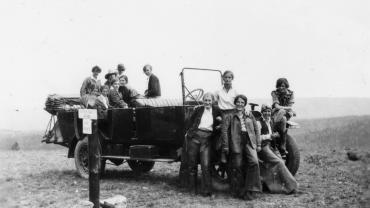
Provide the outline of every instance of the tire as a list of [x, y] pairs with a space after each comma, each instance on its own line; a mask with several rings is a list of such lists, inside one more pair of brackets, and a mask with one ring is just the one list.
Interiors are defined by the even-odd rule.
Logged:
[[88, 140], [86, 136], [84, 139], [77, 142], [74, 153], [75, 166], [78, 174], [81, 177], [85, 179], [88, 179], [89, 177], [88, 162]]
[[300, 154], [297, 143], [296, 142], [294, 138], [287, 134], [286, 148], [288, 152], [285, 163], [288, 169], [291, 173], [294, 176], [297, 172], [299, 168], [300, 162]]
[[[88, 159], [88, 138], [87, 135], [84, 139], [77, 142], [74, 153], [75, 166], [77, 171], [77, 174], [81, 177], [85, 179], [87, 179], [89, 178]], [[101, 159], [99, 166], [100, 166], [100, 172], [102, 175], [105, 171], [106, 161], [105, 159]]]
[[154, 166], [155, 162], [153, 161], [149, 161], [131, 160], [127, 160], [127, 162], [129, 166], [134, 172], [143, 173], [149, 172]]

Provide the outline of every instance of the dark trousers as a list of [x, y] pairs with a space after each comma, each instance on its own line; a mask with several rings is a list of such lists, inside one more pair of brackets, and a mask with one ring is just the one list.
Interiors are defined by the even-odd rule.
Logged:
[[242, 133], [243, 138], [244, 142], [242, 153], [231, 153], [231, 185], [234, 195], [242, 196], [246, 191], [258, 192], [262, 192], [262, 187], [260, 178], [260, 174], [259, 163], [257, 154], [256, 149], [251, 148], [253, 147], [249, 143], [247, 139], [247, 133]]
[[202, 174], [201, 185], [202, 183], [202, 193], [206, 194], [211, 193], [211, 186], [210, 163], [210, 139], [212, 132], [208, 132], [200, 130], [196, 130], [192, 135], [187, 145], [188, 162], [189, 174], [189, 188], [195, 191], [197, 187], [197, 165], [200, 158]]
[[284, 153], [286, 150], [286, 138], [287, 130], [286, 126], [287, 124], [287, 120], [289, 120], [290, 116], [290, 114], [285, 110], [281, 109], [281, 110], [275, 112], [273, 116], [274, 124], [273, 130], [276, 132], [278, 132], [280, 136], [277, 140], [276, 143], [278, 148], [280, 152], [284, 154]]

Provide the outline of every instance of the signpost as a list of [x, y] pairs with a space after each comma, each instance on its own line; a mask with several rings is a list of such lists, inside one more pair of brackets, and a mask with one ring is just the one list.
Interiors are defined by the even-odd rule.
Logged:
[[97, 124], [98, 123], [97, 118], [97, 109], [79, 109], [78, 114], [79, 118], [83, 120], [83, 134], [89, 134], [88, 139], [88, 151], [89, 157], [88, 155], [89, 178], [89, 200], [94, 204], [94, 208], [100, 208], [99, 202], [99, 198], [100, 186], [99, 182], [100, 160], [100, 154], [99, 140]]

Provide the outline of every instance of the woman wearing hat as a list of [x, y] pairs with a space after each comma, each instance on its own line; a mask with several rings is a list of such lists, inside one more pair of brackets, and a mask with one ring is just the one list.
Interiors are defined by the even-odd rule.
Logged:
[[285, 165], [283, 160], [273, 152], [277, 152], [274, 144], [279, 135], [277, 132], [273, 132], [272, 129], [273, 123], [271, 119], [271, 114], [272, 110], [270, 106], [262, 105], [261, 109], [262, 117], [258, 121], [258, 125], [261, 132], [262, 150], [258, 154], [259, 158], [264, 162], [260, 166], [261, 178], [264, 183], [271, 193], [282, 193], [289, 194], [297, 190], [298, 185], [295, 179], [289, 171]]
[[106, 81], [104, 85], [108, 86], [110, 88], [108, 89], [113, 89], [113, 83], [116, 78], [116, 72], [112, 70], [109, 70], [107, 74], [105, 76]]

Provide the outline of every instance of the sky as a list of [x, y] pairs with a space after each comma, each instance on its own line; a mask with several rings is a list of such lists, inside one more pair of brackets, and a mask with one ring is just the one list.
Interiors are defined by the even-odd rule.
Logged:
[[[67, 0], [63, 1], [45, 0], [3, 0], [0, 4], [0, 23], [1, 27], [0, 44], [1, 69], [0, 86], [2, 90], [0, 113], [0, 129], [41, 129], [46, 126], [49, 116], [43, 109], [47, 94], [78, 95], [82, 80], [91, 75], [91, 68], [95, 65], [99, 65], [103, 71], [99, 78], [104, 79], [104, 74], [110, 69], [115, 69], [118, 63], [124, 63], [130, 84], [141, 93], [145, 90], [146, 78], [141, 69], [146, 64], [153, 65], [153, 73], [160, 78], [163, 98], [181, 98], [181, 84], [179, 74], [183, 67], [193, 67], [232, 70], [235, 74], [234, 87], [251, 98], [269, 98], [277, 78], [287, 77], [297, 97], [370, 97], [370, 2], [365, 0], [346, 1], [342, 0], [321, 0], [219, 1], [215, 0], [203, 1], [188, 0], [184, 1], [163, 0], [151, 1], [121, 1]], [[188, 75], [188, 79], [208, 83], [211, 77]]]

